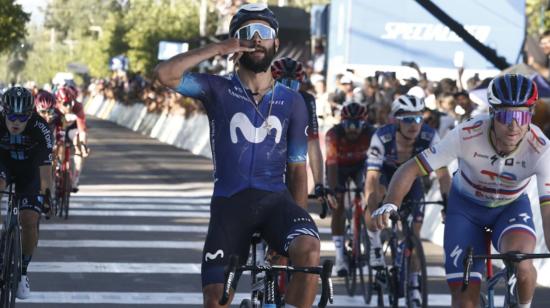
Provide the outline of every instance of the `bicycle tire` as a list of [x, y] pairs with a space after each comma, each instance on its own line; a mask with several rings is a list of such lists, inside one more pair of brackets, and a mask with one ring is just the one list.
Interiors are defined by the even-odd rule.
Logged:
[[[367, 231], [367, 226], [363, 214], [360, 219], [359, 244], [359, 249], [360, 253], [358, 254], [359, 258], [358, 266], [359, 270], [359, 281], [361, 285], [361, 290], [364, 301], [367, 305], [371, 303], [374, 284], [373, 270], [370, 265], [370, 240]], [[367, 273], [364, 272], [365, 267], [367, 267]]]
[[355, 258], [353, 254], [353, 245], [355, 245], [354, 237], [352, 229], [352, 221], [346, 218], [346, 228], [344, 238], [344, 256], [348, 265], [348, 269], [346, 274], [344, 278], [346, 290], [349, 296], [354, 296], [356, 291], [357, 279], [357, 266], [355, 263]]
[[254, 306], [251, 300], [249, 299], [243, 299], [240, 304], [239, 307], [242, 308], [254, 308]]
[[480, 308], [484, 308], [488, 307], [488, 301], [487, 294], [483, 293], [485, 292], [480, 292], [480, 299], [479, 306]]
[[68, 162], [66, 167], [65, 165], [65, 169], [63, 173], [64, 183], [63, 201], [62, 202], [63, 205], [62, 210], [62, 214], [65, 220], [68, 219], [69, 214], [70, 196], [72, 188], [69, 165]]
[[3, 307], [15, 308], [17, 290], [20, 279], [20, 265], [21, 267], [20, 244], [18, 238], [18, 232], [15, 228], [9, 231], [6, 238], [6, 243], [3, 259], [2, 282], [0, 301]]
[[397, 263], [395, 260], [398, 254], [398, 243], [393, 244], [392, 241], [397, 241], [397, 239], [393, 237], [389, 239], [388, 246], [390, 254], [390, 258], [392, 266], [388, 269], [387, 274], [387, 280], [388, 294], [387, 292], [389, 306], [393, 308], [397, 308], [399, 303], [399, 267], [395, 266]]
[[[405, 270], [403, 278], [404, 287], [404, 292], [406, 299], [406, 305], [410, 308], [424, 308], [428, 307], [428, 299], [427, 276], [427, 270], [426, 261], [421, 241], [412, 233], [407, 240], [407, 246], [411, 246], [406, 248], [409, 252], [415, 250], [415, 254], [409, 253], [405, 253], [403, 260], [403, 269]], [[420, 305], [416, 304], [411, 296], [412, 286], [410, 286], [410, 282], [411, 264], [415, 258], [420, 267], [419, 287], [421, 295], [421, 301]]]

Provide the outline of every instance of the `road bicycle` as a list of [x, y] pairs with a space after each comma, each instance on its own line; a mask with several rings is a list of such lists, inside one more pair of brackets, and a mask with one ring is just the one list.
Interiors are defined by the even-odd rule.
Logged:
[[252, 242], [252, 254], [249, 265], [239, 265], [239, 258], [235, 255], [230, 256], [230, 260], [229, 265], [226, 269], [223, 295], [219, 302], [220, 305], [225, 305], [229, 301], [231, 289], [237, 290], [238, 279], [243, 272], [250, 271], [252, 280], [251, 297], [241, 300], [240, 307], [245, 308], [257, 308], [261, 307], [268, 308], [284, 307], [284, 294], [280, 289], [279, 278], [280, 274], [290, 274], [300, 272], [300, 273], [317, 274], [321, 276], [322, 289], [321, 298], [318, 305], [320, 307], [326, 307], [328, 302], [333, 303], [333, 289], [331, 277], [333, 263], [329, 260], [325, 260], [322, 266], [310, 267], [296, 267], [288, 265], [271, 265], [268, 263], [261, 265], [257, 264], [256, 245], [260, 244], [261, 240], [259, 236], [255, 236]]
[[9, 191], [1, 192], [8, 195], [8, 205], [7, 210], [2, 228], [2, 232], [0, 238], [0, 255], [1, 259], [0, 274], [0, 306], [3, 308], [11, 308], [15, 307], [16, 295], [19, 282], [21, 278], [21, 268], [22, 264], [21, 255], [21, 230], [19, 214], [20, 204], [22, 199], [13, 193], [13, 185], [9, 185]]
[[[505, 294], [504, 307], [514, 308], [519, 306], [517, 279], [517, 263], [527, 259], [550, 258], [550, 254], [536, 254], [522, 253], [517, 251], [513, 251], [501, 254], [490, 254], [490, 236], [487, 236], [488, 242], [488, 254], [474, 255], [473, 251], [473, 247], [469, 246], [463, 260], [464, 264], [463, 283], [462, 290], [466, 290], [470, 282], [470, 274], [474, 259], [481, 259], [486, 260], [487, 271], [486, 274], [486, 293], [480, 293], [480, 306], [487, 308], [495, 308], [494, 298], [496, 285], [501, 281], [504, 281], [505, 287]], [[498, 259], [502, 260], [504, 264], [504, 268], [493, 274], [492, 259]], [[490, 235], [490, 230], [486, 230], [486, 234]]]
[[384, 307], [384, 294], [387, 295], [390, 307], [398, 307], [400, 298], [405, 298], [405, 307], [428, 307], [427, 267], [426, 260], [421, 240], [415, 234], [413, 230], [413, 212], [415, 208], [430, 204], [436, 204], [445, 207], [445, 201], [405, 201], [397, 212], [389, 216], [392, 223], [392, 227], [381, 233], [383, 253], [387, 261], [385, 266], [369, 269], [367, 294], [377, 293], [377, 307]]

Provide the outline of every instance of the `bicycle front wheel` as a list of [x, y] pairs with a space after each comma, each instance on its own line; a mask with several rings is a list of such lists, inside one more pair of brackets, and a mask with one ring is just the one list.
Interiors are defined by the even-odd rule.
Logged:
[[356, 258], [354, 254], [354, 249], [355, 241], [354, 237], [352, 224], [352, 220], [347, 220], [344, 241], [344, 256], [346, 261], [348, 265], [348, 269], [344, 278], [346, 290], [349, 296], [354, 296], [356, 291], [357, 275], [357, 269]]
[[2, 255], [3, 264], [2, 265], [1, 290], [0, 301], [3, 307], [7, 307], [11, 308], [15, 307], [15, 299], [20, 278], [21, 260], [21, 250], [19, 232], [15, 227], [12, 230], [8, 231], [4, 239], [5, 244], [3, 247], [4, 249]]
[[361, 286], [361, 290], [364, 300], [365, 304], [370, 304], [374, 287], [374, 280], [373, 271], [370, 265], [370, 240], [367, 231], [367, 227], [364, 216], [361, 216], [360, 221], [359, 239], [358, 248], [358, 257], [357, 266], [359, 269], [359, 279]]
[[405, 288], [404, 289], [407, 303], [407, 307], [420, 308], [424, 308], [428, 307], [427, 273], [426, 261], [421, 241], [414, 235], [410, 235], [407, 240], [407, 244], [405, 248], [403, 262], [403, 277], [402, 277]]
[[64, 188], [63, 186], [62, 205], [62, 210], [61, 212], [64, 219], [68, 219], [69, 212], [70, 196], [70, 195], [72, 188], [69, 166], [66, 166], [64, 171], [63, 174], [63, 182]]

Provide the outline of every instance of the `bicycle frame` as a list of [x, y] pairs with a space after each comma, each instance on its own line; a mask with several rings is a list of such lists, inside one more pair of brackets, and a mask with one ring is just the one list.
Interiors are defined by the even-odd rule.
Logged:
[[10, 190], [6, 192], [9, 196], [8, 203], [8, 207], [4, 223], [2, 228], [1, 245], [0, 244], [2, 263], [0, 281], [2, 292], [0, 300], [3, 307], [15, 307], [15, 295], [20, 278], [21, 266], [21, 247], [19, 211], [19, 199], [13, 194], [13, 185], [10, 185]]
[[[320, 275], [322, 284], [322, 292], [318, 307], [325, 307], [328, 302], [333, 303], [333, 289], [330, 277], [332, 270], [332, 262], [326, 259], [322, 266], [312, 267], [300, 267], [273, 265], [260, 266], [254, 265], [247, 265], [239, 266], [239, 259], [237, 255], [232, 255], [228, 266], [225, 273], [225, 279], [223, 295], [219, 302], [220, 305], [226, 305], [230, 297], [231, 289], [237, 290], [237, 277], [243, 272], [250, 271], [253, 275], [261, 272], [265, 272], [265, 278], [259, 280], [253, 283], [253, 287], [263, 287], [263, 293], [265, 296], [262, 300], [263, 307], [280, 307], [283, 305], [277, 302], [276, 293], [276, 277], [279, 272], [294, 273], [298, 272], [303, 273]], [[257, 302], [252, 302], [254, 306]]]
[[531, 254], [512, 251], [506, 253], [500, 254], [473, 255], [473, 247], [469, 246], [463, 260], [464, 264], [463, 285], [462, 289], [465, 290], [469, 285], [471, 268], [473, 264], [473, 259], [484, 259], [488, 260], [495, 259], [499, 259], [503, 261], [505, 267], [489, 278], [487, 278], [487, 286], [488, 294], [486, 307], [490, 308], [494, 308], [494, 289], [498, 282], [502, 279], [504, 280], [506, 289], [504, 306], [513, 308], [518, 306], [519, 302], [517, 280], [517, 263], [524, 260], [542, 258], [550, 258], [550, 254]]

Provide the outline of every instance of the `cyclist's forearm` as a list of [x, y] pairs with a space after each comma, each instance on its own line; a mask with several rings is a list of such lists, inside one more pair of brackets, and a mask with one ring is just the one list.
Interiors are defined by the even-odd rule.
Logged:
[[307, 190], [307, 172], [305, 163], [292, 163], [288, 164], [287, 177], [288, 188], [296, 203], [302, 208], [307, 209], [307, 199], [308, 195]]
[[46, 192], [46, 189], [50, 189], [51, 192], [52, 190], [52, 182], [53, 184], [52, 177], [52, 169], [51, 165], [44, 165], [39, 167], [40, 177], [40, 193], [43, 194]]
[[323, 177], [323, 160], [320, 146], [319, 139], [308, 140], [308, 148], [309, 162], [312, 173], [313, 174], [314, 184], [324, 184]]
[[543, 227], [545, 240], [546, 245], [548, 250], [550, 250], [550, 205], [546, 205], [541, 207], [541, 214], [543, 223]]
[[369, 209], [373, 210], [377, 208], [377, 205], [381, 196], [378, 196], [378, 189], [380, 175], [380, 171], [369, 170], [371, 171], [367, 171], [364, 190], [365, 200]]
[[444, 195], [448, 196], [450, 190], [451, 184], [451, 177], [446, 167], [439, 169], [435, 171], [440, 185], [440, 191], [442, 196]]
[[198, 64], [215, 56], [220, 53], [218, 45], [214, 43], [205, 46], [201, 48], [194, 49], [185, 53], [180, 54], [173, 57], [168, 60], [157, 65], [155, 69], [155, 76], [163, 85], [173, 89], [177, 87], [183, 74], [187, 72]]
[[384, 200], [384, 203], [391, 203], [399, 206], [405, 196], [409, 191], [414, 181], [417, 177], [423, 175], [415, 160], [414, 159], [410, 159], [397, 170], [393, 176], [389, 185], [388, 191]]

